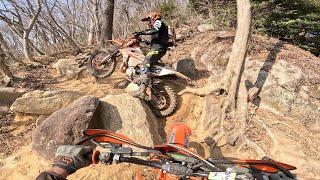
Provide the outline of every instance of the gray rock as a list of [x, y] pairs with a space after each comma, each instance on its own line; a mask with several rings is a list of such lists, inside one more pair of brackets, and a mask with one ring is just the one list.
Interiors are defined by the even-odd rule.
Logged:
[[162, 140], [158, 131], [158, 123], [156, 118], [151, 111], [147, 105], [142, 101], [136, 98], [131, 97], [127, 94], [121, 94], [119, 95], [108, 95], [105, 97], [100, 99], [101, 107], [99, 115], [102, 122], [101, 126], [105, 129], [109, 129], [115, 131], [124, 135], [132, 139], [138, 143], [145, 144], [143, 145], [151, 146], [156, 144], [160, 144]]
[[45, 158], [49, 158], [54, 156], [56, 150], [60, 145], [69, 144], [74, 144], [83, 137], [82, 131], [88, 128], [97, 128], [97, 119], [95, 119], [95, 113], [99, 103], [99, 101], [96, 97], [92, 96], [84, 96], [79, 99], [68, 106], [59, 110], [55, 112], [41, 123], [36, 129], [32, 141], [32, 149], [40, 155]]
[[189, 58], [185, 58], [175, 62], [175, 63], [172, 64], [172, 67], [179, 72], [189, 77], [190, 78], [195, 78], [197, 75], [197, 71], [195, 63], [193, 59]]
[[305, 125], [309, 126], [311, 128], [315, 127], [319, 120], [320, 112], [319, 90], [318, 90], [320, 79], [319, 81], [319, 76], [312, 76], [303, 72], [302, 68], [294, 64], [287, 60], [279, 59], [277, 61], [271, 62], [264, 62], [253, 60], [247, 61], [245, 75], [254, 87], [249, 90], [249, 95], [251, 95], [255, 104], [262, 108], [272, 112], [275, 114], [281, 114], [296, 119]]
[[290, 113], [292, 105], [293, 102], [296, 97], [294, 92], [291, 92], [279, 86], [263, 91], [260, 95], [262, 98], [260, 106], [266, 109], [268, 109], [272, 111], [273, 112], [281, 113], [282, 114], [286, 114]]
[[45, 115], [49, 115], [58, 110], [68, 105], [83, 95], [82, 93], [74, 91], [57, 90], [49, 91], [41, 91], [37, 90], [25, 94], [21, 97], [15, 100], [11, 107], [11, 110], [17, 113], [28, 114]]
[[69, 79], [78, 79], [81, 72], [87, 68], [85, 66], [81, 67], [79, 67], [79, 64], [75, 61], [77, 60], [71, 59], [60, 59], [52, 66], [57, 69], [61, 76], [65, 76]]
[[199, 32], [203, 32], [210, 31], [214, 30], [215, 28], [213, 24], [202, 24], [197, 27], [197, 28]]

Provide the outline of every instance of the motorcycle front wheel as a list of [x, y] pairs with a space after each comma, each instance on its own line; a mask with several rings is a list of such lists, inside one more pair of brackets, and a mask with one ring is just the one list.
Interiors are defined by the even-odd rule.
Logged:
[[89, 56], [88, 61], [88, 69], [90, 73], [94, 76], [98, 78], [104, 78], [109, 76], [115, 71], [116, 65], [116, 57], [110, 56], [112, 57], [108, 57], [109, 54], [104, 52], [99, 52]]
[[161, 117], [165, 117], [170, 115], [173, 114], [176, 109], [177, 103], [177, 98], [176, 94], [173, 89], [169, 86], [165, 85], [158, 85], [152, 88], [152, 97], [150, 101], [148, 101], [148, 104], [149, 106], [156, 116]]

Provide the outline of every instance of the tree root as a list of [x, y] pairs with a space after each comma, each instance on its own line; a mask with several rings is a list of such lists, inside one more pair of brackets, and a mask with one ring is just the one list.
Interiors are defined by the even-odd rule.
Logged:
[[245, 142], [249, 148], [251, 148], [255, 150], [259, 157], [263, 157], [266, 156], [266, 152], [258, 145], [253, 141], [252, 141], [244, 135], [244, 137], [243, 137], [245, 141]]
[[241, 144], [237, 150], [237, 157], [240, 157], [240, 152], [243, 147], [247, 145], [245, 141], [244, 143]]
[[94, 82], [95, 86], [96, 84], [97, 90], [101, 91], [104, 95], [108, 95], [107, 94], [101, 87], [100, 89], [99, 83], [97, 78], [94, 78], [94, 80], [95, 84]]
[[271, 121], [272, 123], [272, 125], [276, 125], [280, 124], [285, 126], [290, 129], [292, 129], [292, 126], [291, 126], [286, 123], [278, 121]]
[[220, 83], [215, 84], [217, 83], [208, 82], [210, 83], [206, 86], [199, 88], [191, 88], [187, 87], [187, 88], [178, 93], [178, 95], [182, 95], [186, 93], [188, 93], [200, 96], [206, 96], [212, 94], [221, 90], [220, 85], [219, 87]]
[[275, 137], [273, 133], [269, 127], [257, 116], [258, 121], [261, 123], [263, 130], [264, 128], [267, 133], [270, 139], [272, 140], [273, 146], [271, 150], [270, 154], [273, 155], [277, 152], [278, 142]]
[[252, 141], [248, 138], [244, 136], [243, 138], [245, 142], [241, 144], [237, 150], [237, 156], [240, 157], [240, 152], [244, 146], [248, 146], [247, 147], [252, 149], [255, 150], [255, 151], [259, 157], [263, 157], [266, 156], [266, 152], [258, 145], [254, 142]]
[[[286, 123], [279, 121], [268, 120], [271, 122], [271, 125], [279, 125], [279, 124], [284, 126], [291, 130], [291, 129], [295, 129], [295, 128]], [[278, 131], [279, 131], [283, 134], [289, 137], [294, 138], [296, 137], [292, 135], [289, 135], [289, 134], [282, 131], [278, 129]]]

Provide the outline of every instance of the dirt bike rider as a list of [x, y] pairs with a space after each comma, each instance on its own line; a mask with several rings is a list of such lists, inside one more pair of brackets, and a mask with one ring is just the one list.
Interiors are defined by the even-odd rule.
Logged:
[[159, 60], [166, 54], [168, 46], [169, 37], [169, 33], [167, 25], [162, 21], [161, 20], [161, 15], [159, 12], [155, 11], [150, 13], [145, 17], [141, 21], [149, 22], [148, 23], [150, 29], [145, 30], [140, 32], [135, 32], [134, 34], [135, 36], [146, 35], [151, 35], [151, 39], [150, 46], [151, 44], [151, 49], [146, 55], [141, 67], [141, 78], [139, 90], [133, 92], [130, 94], [134, 97], [144, 99], [146, 95], [146, 91], [148, 86], [150, 83], [150, 68]]

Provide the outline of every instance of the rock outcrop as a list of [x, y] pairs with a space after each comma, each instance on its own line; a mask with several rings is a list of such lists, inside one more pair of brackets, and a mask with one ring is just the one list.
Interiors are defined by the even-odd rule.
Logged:
[[290, 48], [283, 41], [276, 42], [272, 51], [265, 57], [257, 57], [260, 59], [265, 58], [264, 62], [251, 58], [247, 61], [245, 75], [252, 85], [252, 87], [257, 88], [256, 98], [254, 96], [254, 104], [259, 107], [270, 111], [274, 113], [290, 117], [302, 123], [312, 129], [316, 130], [320, 130], [319, 122], [320, 110], [320, 75], [317, 69], [320, 69], [319, 62], [317, 65], [315, 57], [306, 54], [297, 61], [294, 58], [290, 59], [291, 54], [285, 49]]
[[15, 100], [10, 109], [16, 113], [26, 114], [43, 115], [49, 115], [58, 110], [68, 105], [83, 95], [82, 93], [74, 91], [59, 90], [47, 91], [43, 91], [37, 90], [25, 94], [21, 97]]
[[99, 100], [95, 97], [91, 96], [85, 96], [78, 99], [68, 106], [55, 112], [42, 122], [37, 128], [33, 136], [33, 143], [32, 147], [37, 153], [46, 158], [53, 157], [57, 147], [64, 144], [73, 144], [81, 139], [83, 130], [90, 128], [108, 129], [123, 134], [137, 142], [149, 146], [162, 143], [162, 139], [158, 131], [159, 130], [157, 120], [147, 105], [143, 102], [126, 94], [122, 94], [120, 95], [109, 95]]
[[58, 146], [66, 144], [74, 144], [78, 141], [83, 137], [83, 130], [90, 128], [97, 128], [95, 118], [94, 120], [94, 115], [100, 101], [96, 97], [90, 96], [85, 96], [80, 98], [68, 106], [59, 110], [55, 112], [50, 116], [42, 122], [41, 126], [38, 126], [33, 136], [32, 149], [44, 158], [48, 158], [53, 157], [55, 153]]
[[[284, 115], [292, 118], [306, 125], [310, 128], [316, 130], [320, 130], [320, 124], [319, 120], [320, 112], [320, 75], [318, 69], [320, 68], [319, 59], [309, 52], [300, 49], [283, 41], [272, 38], [268, 39], [264, 37], [256, 35], [253, 39], [252, 46], [245, 65], [244, 75], [248, 82], [249, 93], [252, 97], [255, 105], [260, 108], [268, 110], [276, 114]], [[228, 64], [228, 60], [235, 34], [227, 31], [211, 31], [213, 32], [203, 33], [193, 38], [189, 39], [184, 43], [176, 48], [175, 52], [176, 58], [180, 59], [193, 58], [197, 69], [204, 69], [210, 72], [210, 81], [218, 81], [223, 75], [225, 66]], [[205, 83], [200, 82], [203, 87]]]
[[[298, 178], [311, 179], [319, 176], [319, 155], [320, 105], [320, 67], [319, 58], [304, 50], [277, 39], [253, 35], [251, 39], [251, 44], [243, 73], [252, 103], [249, 108], [248, 127], [246, 136], [256, 143], [264, 151], [266, 155], [276, 160], [296, 166], [298, 170], [294, 171]], [[219, 115], [220, 96], [212, 95], [196, 100], [195, 95], [191, 101], [186, 101], [184, 96], [183, 106], [178, 110], [174, 116], [191, 127], [194, 133], [192, 137], [194, 141], [203, 143], [208, 156], [212, 155], [212, 146], [218, 152], [222, 152], [224, 157], [255, 158], [263, 158], [254, 148], [243, 148], [244, 143], [240, 141], [235, 142], [235, 136], [227, 139], [222, 137], [218, 143], [225, 144], [226, 140], [231, 146], [221, 146], [214, 141], [208, 142], [203, 139], [203, 134], [215, 135], [221, 126], [215, 115]], [[210, 31], [188, 39], [183, 43], [176, 47], [174, 54], [176, 59], [193, 58], [198, 70], [204, 69], [210, 72], [210, 78], [203, 77], [197, 81], [199, 87], [205, 86], [209, 82], [219, 82], [224, 73], [234, 38], [234, 33], [225, 31]], [[239, 123], [236, 117], [223, 123], [227, 134], [240, 131], [234, 124]], [[207, 127], [213, 124], [217, 126], [212, 130]], [[167, 126], [170, 122], [171, 116], [166, 121]]]
[[100, 113], [101, 125], [104, 129], [110, 129], [119, 133], [123, 134], [137, 142], [145, 145], [149, 146], [161, 143], [161, 138], [159, 134], [159, 129], [157, 119], [153, 114], [147, 105], [142, 101], [136, 98], [131, 97], [127, 94], [121, 94], [119, 95], [108, 95], [105, 97], [100, 99], [101, 103]]

